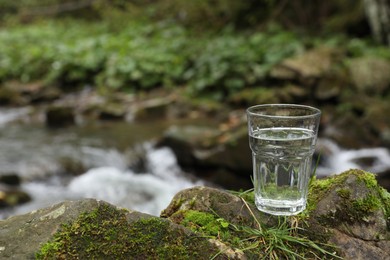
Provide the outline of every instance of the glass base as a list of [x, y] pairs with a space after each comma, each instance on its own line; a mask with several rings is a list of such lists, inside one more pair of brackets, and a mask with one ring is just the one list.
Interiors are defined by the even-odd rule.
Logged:
[[281, 216], [287, 216], [296, 215], [303, 211], [306, 207], [306, 201], [302, 199], [303, 200], [293, 201], [285, 201], [266, 199], [260, 199], [256, 198], [255, 203], [258, 210], [262, 211], [262, 212], [274, 215]]

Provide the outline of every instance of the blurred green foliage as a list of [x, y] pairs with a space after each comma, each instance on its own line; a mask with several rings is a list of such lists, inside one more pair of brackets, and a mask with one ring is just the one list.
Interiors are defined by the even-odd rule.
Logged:
[[211, 92], [216, 94], [220, 98], [230, 95], [247, 87], [253, 86], [264, 81], [271, 67], [283, 59], [297, 53], [303, 49], [302, 41], [300, 41], [297, 35], [289, 32], [268, 30], [262, 33], [258, 32], [250, 34], [238, 34], [227, 32], [216, 37], [205, 39], [201, 42], [190, 58], [192, 66], [185, 71], [184, 77], [191, 85], [190, 89], [196, 93], [203, 92]]
[[[200, 0], [196, 1], [174, 0], [113, 0], [65, 0], [22, 0], [18, 1], [0, 0], [0, 73], [0, 83], [9, 80], [17, 80], [22, 82], [43, 81], [48, 85], [57, 84], [64, 88], [76, 86], [90, 85], [107, 90], [112, 89], [131, 91], [146, 90], [159, 87], [185, 86], [189, 94], [204, 95], [220, 100], [249, 87], [265, 85], [270, 69], [285, 58], [303, 52], [305, 49], [324, 44], [343, 49], [349, 56], [376, 55], [390, 58], [389, 50], [385, 47], [374, 47], [365, 40], [325, 34], [334, 28], [337, 20], [345, 21], [341, 24], [359, 24], [362, 10], [361, 3], [351, 6], [347, 5], [353, 0], [347, 0], [342, 3], [338, 1], [314, 1], [256, 0], [239, 1], [233, 0]], [[320, 26], [324, 30], [321, 37], [298, 30], [286, 30], [286, 28], [303, 28]]]
[[64, 85], [84, 83], [94, 83], [112, 88], [127, 88], [134, 89], [154, 87], [160, 85], [167, 85], [171, 82], [178, 82], [187, 62], [183, 46], [186, 42], [185, 33], [180, 27], [161, 24], [155, 26], [133, 23], [118, 31], [112, 31], [107, 23], [85, 23], [67, 20], [60, 22], [46, 22], [0, 31], [0, 80], [17, 79], [25, 82], [43, 79], [49, 83], [57, 82]]
[[44, 21], [25, 26], [17, 26], [0, 30], [0, 82], [15, 79], [24, 82], [43, 80], [48, 84], [56, 84], [65, 87], [89, 84], [97, 87], [130, 91], [144, 90], [159, 87], [186, 86], [190, 93], [200, 95], [210, 95], [216, 99], [221, 99], [248, 87], [264, 84], [272, 66], [284, 59], [316, 45], [325, 44], [342, 48], [353, 57], [368, 54], [389, 57], [388, 47], [373, 47], [361, 40], [350, 40], [344, 37], [333, 37], [325, 39], [309, 38], [274, 27], [262, 32], [240, 33], [227, 29], [222, 33], [199, 36], [191, 34], [185, 27], [169, 22], [150, 23], [131, 21], [126, 26], [113, 30], [112, 24], [105, 22], [93, 23], [77, 20], [63, 20], [59, 21]]

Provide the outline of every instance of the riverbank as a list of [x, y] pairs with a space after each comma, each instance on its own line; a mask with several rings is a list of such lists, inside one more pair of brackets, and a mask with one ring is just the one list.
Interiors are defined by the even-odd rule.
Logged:
[[[334, 36], [327, 38], [306, 38], [296, 33], [275, 29], [247, 32], [230, 32], [195, 38], [183, 26], [166, 23], [150, 23], [144, 24], [131, 21], [117, 33], [113, 33], [107, 23], [82, 23], [76, 20], [40, 22], [18, 27], [2, 28], [0, 32], [0, 54], [2, 58], [0, 65], [0, 106], [54, 105], [71, 107], [66, 109], [46, 113], [49, 124], [56, 124], [57, 117], [62, 113], [62, 123], [76, 123], [80, 114], [96, 119], [129, 120], [133, 116], [142, 116], [134, 105], [145, 101], [145, 105], [155, 110], [157, 118], [167, 116], [164, 109], [168, 107], [168, 117], [192, 117], [200, 113], [212, 114], [221, 111], [228, 117], [227, 112], [262, 103], [297, 103], [315, 106], [323, 110], [322, 133], [346, 148], [390, 146], [389, 118], [382, 111], [389, 110], [390, 90], [390, 50], [383, 46], [373, 45], [364, 40]], [[77, 113], [76, 118], [72, 118], [72, 113]]]
[[[228, 117], [228, 112], [263, 103], [297, 103], [315, 106], [323, 110], [321, 133], [347, 148], [390, 146], [390, 119], [383, 112], [389, 110], [390, 90], [390, 50], [387, 46], [376, 45], [368, 40], [337, 35], [310, 36], [271, 25], [261, 30], [249, 29], [245, 31], [225, 30], [214, 32], [197, 33], [182, 25], [163, 20], [147, 20], [127, 19], [121, 22], [121, 27], [114, 27], [117, 21], [102, 20], [98, 22], [67, 18], [69, 19], [50, 19], [0, 28], [0, 106], [48, 106], [45, 115], [49, 124], [76, 124], [88, 117], [94, 119], [130, 121], [134, 117], [142, 117], [142, 111], [137, 113], [138, 106], [149, 107], [149, 119], [153, 109], [156, 118], [165, 117], [193, 117], [203, 113], [207, 115], [220, 114], [219, 123]], [[58, 106], [67, 107], [58, 111]], [[63, 119], [57, 119], [61, 113]]]
[[[127, 100], [129, 116], [114, 117], [105, 112], [104, 119], [99, 116], [107, 105], [96, 106], [96, 99], [103, 104], [106, 97], [100, 96], [90, 91], [82, 91], [77, 94], [65, 95], [57, 100], [44, 102], [27, 107], [0, 109], [0, 120], [2, 124], [0, 131], [0, 157], [2, 161], [1, 176], [1, 213], [2, 218], [47, 206], [68, 199], [78, 199], [88, 197], [100, 198], [116, 205], [156, 215], [163, 209], [175, 193], [182, 189], [196, 185], [215, 186], [233, 190], [243, 190], [251, 188], [252, 163], [248, 142], [245, 109], [230, 110], [217, 103], [215, 107], [209, 103], [184, 102], [185, 98], [170, 92], [168, 96], [159, 92]], [[350, 168], [359, 168], [376, 173], [381, 185], [389, 189], [388, 174], [390, 158], [388, 149], [364, 147], [360, 149], [347, 150], [321, 134], [317, 145], [316, 158], [321, 153], [321, 159], [316, 171], [317, 176], [322, 178]], [[50, 111], [70, 111], [63, 123], [60, 116], [55, 116], [56, 124], [48, 123], [46, 114]], [[80, 109], [88, 106], [90, 99], [93, 109]]]
[[[383, 112], [389, 110], [390, 90], [390, 52], [387, 48], [369, 43], [361, 39], [336, 38], [310, 39], [272, 27], [262, 31], [232, 32], [228, 30], [222, 34], [196, 39], [182, 27], [168, 23], [142, 24], [128, 24], [114, 33], [106, 23], [86, 24], [68, 20], [68, 22], [48, 21], [33, 23], [24, 27], [3, 28], [0, 34], [0, 55], [4, 58], [0, 64], [0, 104], [4, 110], [0, 121], [3, 125], [3, 137], [10, 140], [3, 157], [6, 165], [18, 165], [18, 153], [37, 154], [36, 160], [30, 164], [22, 159], [20, 168], [39, 172], [43, 178], [42, 187], [58, 180], [44, 176], [60, 176], [61, 188], [67, 187], [73, 178], [99, 166], [113, 166], [109, 160], [116, 161], [115, 167], [126, 173], [126, 168], [145, 170], [144, 140], [152, 142], [153, 149], [169, 148], [182, 172], [191, 173], [202, 180], [231, 189], [244, 189], [250, 186], [251, 166], [246, 130], [245, 108], [254, 104], [273, 103], [297, 103], [315, 106], [322, 110], [319, 147], [316, 156], [321, 155], [319, 174], [326, 176], [339, 170], [320, 169], [332, 160], [345, 158], [335, 163], [371, 170], [387, 179], [388, 171], [385, 166], [390, 144], [390, 118]], [[66, 155], [52, 161], [52, 154], [64, 154], [60, 149], [51, 151], [51, 144], [67, 147], [61, 140], [82, 144], [69, 150]], [[101, 154], [100, 161], [106, 165], [82, 161], [78, 150]], [[40, 140], [35, 148], [25, 143], [14, 149], [20, 138], [35, 142], [34, 129], [42, 136], [54, 134], [52, 138]], [[19, 171], [2, 171], [1, 175], [21, 176], [21, 183], [40, 180]], [[359, 155], [353, 151], [348, 155], [348, 149], [364, 149]], [[125, 160], [128, 150], [137, 155]], [[10, 131], [20, 132], [20, 136], [12, 138]], [[22, 194], [21, 202], [25, 202], [26, 196]], [[89, 142], [97, 142], [98, 149]], [[83, 143], [88, 135], [92, 138]], [[137, 126], [148, 124], [146, 128]], [[7, 155], [11, 150], [15, 155]]]

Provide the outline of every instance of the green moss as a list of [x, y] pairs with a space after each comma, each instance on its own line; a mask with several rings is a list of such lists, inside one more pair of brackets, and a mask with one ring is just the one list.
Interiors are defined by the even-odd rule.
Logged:
[[180, 229], [172, 229], [169, 222], [158, 218], [149, 218], [141, 219], [133, 223], [129, 224], [124, 211], [114, 209], [110, 206], [106, 205], [102, 205], [97, 209], [89, 213], [82, 214], [76, 221], [62, 226], [61, 230], [55, 234], [53, 240], [43, 245], [40, 250], [36, 255], [37, 259], [120, 259], [162, 259], [171, 258], [180, 259], [201, 258], [209, 255], [213, 253], [206, 250], [210, 247], [207, 241], [198, 237], [190, 236]]
[[313, 180], [309, 188], [309, 193], [308, 200], [307, 211], [310, 212], [316, 209], [318, 201], [322, 199], [327, 193], [336, 188], [339, 196], [343, 198], [348, 198], [350, 195], [350, 190], [342, 186], [345, 181], [350, 174], [357, 176], [358, 180], [359, 180], [365, 183], [369, 183], [371, 188], [373, 184], [372, 179], [372, 174], [370, 174], [360, 170], [350, 170], [341, 174], [327, 178]]
[[368, 189], [378, 189], [378, 184], [374, 174], [369, 173], [367, 172], [356, 170], [353, 171], [357, 177], [358, 181], [364, 183]]
[[[236, 226], [230, 223], [225, 219], [221, 218], [214, 214], [192, 210], [189, 210], [177, 213], [183, 215], [181, 224], [189, 228], [198, 234], [218, 240], [232, 249], [232, 250], [242, 252], [241, 249], [251, 247], [251, 242], [246, 239], [248, 235], [243, 232], [239, 232]], [[255, 259], [260, 259], [263, 254], [261, 251], [250, 250], [245, 252], [246, 256]]]
[[210, 213], [196, 211], [194, 210], [187, 210], [182, 223], [186, 226], [197, 232], [200, 231], [207, 235], [214, 237], [224, 235], [225, 237], [229, 235], [227, 235], [229, 223], [225, 219], [216, 217], [216, 216]]
[[368, 194], [365, 198], [363, 198], [351, 201], [352, 203], [352, 208], [349, 213], [355, 213], [355, 216], [359, 218], [359, 216], [363, 216], [372, 213], [381, 207], [381, 201], [379, 197], [372, 194]]
[[170, 206], [161, 212], [161, 217], [166, 217], [170, 216], [175, 213], [174, 212], [178, 211], [185, 201], [183, 197], [179, 196], [178, 198], [173, 198], [173, 199], [170, 204]]
[[386, 190], [384, 188], [380, 187], [379, 191], [382, 204], [383, 209], [385, 214], [388, 229], [390, 230], [390, 193]]
[[[332, 225], [337, 225], [343, 221], [351, 223], [356, 222], [365, 222], [368, 216], [378, 210], [383, 210], [388, 220], [389, 219], [390, 207], [389, 200], [385, 190], [378, 185], [374, 174], [369, 173], [361, 170], [354, 170], [354, 169], [345, 172], [339, 175], [324, 179], [313, 181], [310, 187], [307, 210], [306, 215], [308, 216], [317, 207], [317, 203], [328, 193], [335, 190], [339, 198], [336, 212], [330, 212], [329, 215], [321, 216], [321, 223]], [[348, 176], [355, 175], [357, 184], [363, 184], [368, 193], [359, 198], [353, 198], [352, 191], [345, 182]]]
[[346, 179], [339, 176], [336, 177], [323, 179], [318, 180], [318, 179], [313, 180], [309, 188], [309, 194], [308, 196], [306, 209], [302, 214], [306, 219], [314, 209], [315, 210], [320, 199], [324, 197], [331, 189], [334, 185], [337, 185], [345, 180]]
[[349, 199], [351, 195], [351, 191], [347, 188], [341, 188], [336, 191], [339, 196], [344, 199]]

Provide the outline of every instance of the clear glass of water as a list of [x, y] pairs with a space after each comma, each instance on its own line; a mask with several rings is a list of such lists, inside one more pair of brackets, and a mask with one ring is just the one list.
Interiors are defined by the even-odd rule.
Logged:
[[252, 151], [255, 204], [260, 211], [275, 215], [294, 215], [300, 213], [305, 209], [307, 200], [308, 186], [312, 170], [312, 158], [315, 148], [321, 113], [319, 109], [309, 106], [290, 104], [269, 104], [252, 106], [247, 109], [248, 129], [250, 147]]

